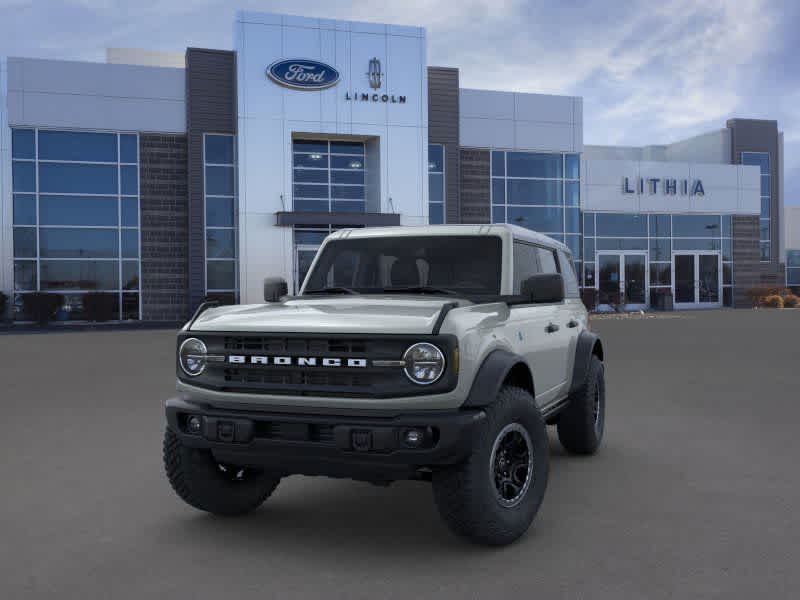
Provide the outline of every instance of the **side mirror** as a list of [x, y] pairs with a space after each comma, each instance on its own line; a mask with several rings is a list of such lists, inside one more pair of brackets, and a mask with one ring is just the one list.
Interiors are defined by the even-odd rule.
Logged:
[[541, 274], [536, 274], [522, 281], [520, 293], [525, 298], [529, 298], [531, 303], [556, 303], [564, 300], [564, 283], [562, 275], [557, 273], [545, 273]]
[[273, 277], [271, 278], [265, 278], [264, 283], [264, 300], [269, 303], [278, 302], [282, 296], [288, 295], [288, 285], [285, 279], [277, 277]]

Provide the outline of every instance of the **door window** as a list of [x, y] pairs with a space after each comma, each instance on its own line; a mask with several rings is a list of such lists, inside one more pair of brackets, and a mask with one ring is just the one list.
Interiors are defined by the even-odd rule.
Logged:
[[542, 272], [540, 268], [537, 247], [526, 243], [518, 242], [514, 242], [514, 294], [521, 294], [521, 282], [535, 274]]

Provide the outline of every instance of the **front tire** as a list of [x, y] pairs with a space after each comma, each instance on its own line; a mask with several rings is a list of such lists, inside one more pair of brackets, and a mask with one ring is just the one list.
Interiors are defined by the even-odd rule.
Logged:
[[275, 489], [281, 477], [266, 473], [262, 470], [221, 464], [215, 460], [210, 450], [191, 448], [183, 445], [173, 431], [166, 428], [163, 446], [163, 457], [166, 474], [172, 487], [182, 500], [197, 509], [219, 515], [234, 516], [246, 514], [258, 508]]
[[557, 425], [558, 437], [563, 447], [569, 452], [576, 454], [591, 455], [597, 451], [602, 441], [604, 431], [605, 413], [605, 392], [604, 369], [603, 364], [596, 355], [592, 355], [585, 383], [570, 398], [567, 407], [560, 413]]
[[495, 402], [486, 408], [486, 422], [476, 439], [470, 456], [460, 464], [433, 472], [433, 492], [440, 514], [452, 531], [479, 543], [490, 545], [503, 545], [511, 543], [527, 531], [541, 504], [547, 485], [549, 465], [548, 440], [544, 421], [531, 395], [519, 387], [503, 386]]

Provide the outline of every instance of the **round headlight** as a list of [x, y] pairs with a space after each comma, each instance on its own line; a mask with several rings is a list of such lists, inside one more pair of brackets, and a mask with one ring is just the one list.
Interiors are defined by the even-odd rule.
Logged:
[[433, 383], [439, 379], [445, 370], [445, 359], [444, 355], [440, 349], [434, 345], [429, 343], [417, 343], [408, 348], [404, 354], [403, 358], [405, 365], [404, 371], [409, 379], [418, 384], [425, 385]]
[[179, 349], [179, 362], [182, 369], [188, 376], [198, 376], [203, 372], [206, 366], [206, 360], [207, 350], [206, 346], [201, 340], [194, 338], [189, 338], [182, 343]]

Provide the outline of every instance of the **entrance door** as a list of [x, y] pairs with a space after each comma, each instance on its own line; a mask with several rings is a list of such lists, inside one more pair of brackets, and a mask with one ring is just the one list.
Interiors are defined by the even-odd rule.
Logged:
[[640, 310], [646, 308], [648, 280], [647, 275], [647, 255], [643, 252], [626, 252], [611, 253], [597, 252], [598, 268], [597, 280], [598, 298], [598, 310], [612, 310], [620, 307], [624, 310]]
[[673, 283], [674, 303], [675, 309], [686, 308], [716, 308], [722, 306], [720, 256], [719, 252], [682, 252], [673, 254]]

